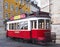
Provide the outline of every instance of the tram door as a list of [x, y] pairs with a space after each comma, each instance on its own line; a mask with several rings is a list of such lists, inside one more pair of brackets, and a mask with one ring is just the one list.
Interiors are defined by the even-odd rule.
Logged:
[[31, 36], [32, 40], [34, 37], [35, 39], [37, 35], [37, 31], [34, 29], [37, 29], [37, 20], [32, 20], [31, 23]]

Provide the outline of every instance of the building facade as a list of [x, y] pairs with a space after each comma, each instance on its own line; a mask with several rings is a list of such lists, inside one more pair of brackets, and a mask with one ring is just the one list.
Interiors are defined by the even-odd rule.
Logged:
[[52, 4], [51, 7], [51, 12], [53, 24], [60, 24], [60, 4], [59, 6], [60, 0], [52, 0], [51, 3]]
[[45, 1], [41, 0], [41, 2], [40, 0], [41, 4], [40, 8], [41, 6], [41, 11], [49, 12], [51, 15], [50, 14], [53, 24], [60, 24], [60, 15], [59, 17], [60, 13], [60, 4], [59, 6], [60, 1], [58, 0], [43, 0]]
[[4, 10], [3, 15], [4, 19], [7, 19], [11, 17], [12, 16], [21, 15], [19, 14], [25, 13], [29, 13], [30, 11], [29, 1], [23, 0], [11, 0], [13, 1], [9, 0], [4, 0], [3, 3], [3, 12]]
[[[28, 14], [39, 11], [39, 9], [37, 5], [38, 4], [33, 4], [35, 5], [31, 4], [31, 1], [29, 0], [11, 0], [13, 1], [9, 0], [3, 0], [3, 15], [5, 26], [6, 26], [6, 21], [13, 16], [13, 17], [16, 16], [17, 16], [24, 13]], [[4, 28], [6, 29], [6, 27]]]
[[48, 12], [49, 12], [49, 8], [50, 10], [49, 5], [49, 0], [43, 0], [45, 1], [41, 0], [40, 1], [40, 5], [41, 11]]
[[4, 22], [3, 15], [3, 0], [0, 0], [0, 32], [1, 34], [3, 30], [4, 32], [4, 25], [3, 20]]
[[[60, 5], [59, 6], [60, 0], [43, 0], [45, 1], [41, 0], [40, 0], [41, 4], [40, 8], [41, 6], [41, 11], [49, 12], [51, 17], [52, 25], [51, 26], [51, 30], [52, 32], [56, 32], [57, 38], [59, 38], [60, 38]], [[58, 36], [59, 36], [59, 37], [58, 37]]]
[[60, 40], [60, 7], [59, 3], [60, 5], [60, 0], [51, 0], [51, 5], [52, 3], [51, 8], [51, 13], [52, 17], [51, 15], [52, 25], [52, 32], [56, 32], [57, 38], [59, 38]]

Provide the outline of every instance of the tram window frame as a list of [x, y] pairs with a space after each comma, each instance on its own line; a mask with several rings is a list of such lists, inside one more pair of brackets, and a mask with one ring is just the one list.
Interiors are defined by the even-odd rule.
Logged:
[[[38, 29], [45, 29], [45, 28], [44, 25], [45, 27], [44, 19], [38, 19]], [[39, 20], [40, 20], [40, 21], [39, 22]]]
[[37, 29], [37, 20], [31, 20], [31, 29]]
[[12, 23], [12, 30], [14, 30], [14, 23]]
[[[19, 23], [20, 30], [28, 30], [28, 21], [24, 21]], [[27, 22], [26, 24], [25, 22]], [[25, 26], [27, 24], [27, 26]], [[22, 25], [22, 26], [20, 26], [20, 25]], [[22, 24], [21, 24], [22, 23]], [[22, 27], [22, 28], [21, 27]]]
[[[46, 29], [50, 29], [50, 20], [46, 20]], [[47, 21], [48, 21], [48, 22], [47, 23]]]
[[16, 23], [10, 23], [9, 26], [9, 30], [16, 30]]
[[16, 23], [12, 24], [14, 25], [13, 28], [14, 26], [14, 30], [16, 30]]
[[19, 25], [19, 21], [17, 24], [16, 22], [16, 30], [19, 30], [20, 29]]
[[[21, 21], [23, 22], [14, 23], [10, 23], [9, 26], [9, 30], [28, 30], [28, 21]], [[24, 22], [23, 23], [23, 24], [20, 23]], [[21, 27], [22, 25], [22, 28], [20, 28]], [[25, 24], [25, 22], [26, 22], [26, 23]], [[26, 26], [26, 24], [27, 24], [27, 25]], [[18, 26], [19, 24], [19, 27]]]
[[9, 30], [13, 30], [15, 28], [13, 26], [15, 25], [12, 23], [10, 23], [9, 26]]
[[9, 24], [9, 30], [12, 30], [12, 24]]

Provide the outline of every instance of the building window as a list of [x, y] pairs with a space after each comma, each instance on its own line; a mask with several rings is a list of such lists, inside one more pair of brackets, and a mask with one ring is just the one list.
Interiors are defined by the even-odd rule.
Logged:
[[5, 9], [8, 9], [8, 4], [9, 3], [5, 2]]
[[28, 2], [31, 0], [26, 0]]
[[30, 0], [25, 0], [25, 3], [28, 4], [30, 3]]
[[11, 12], [10, 17], [14, 16], [13, 12], [12, 14]]
[[17, 2], [20, 0], [15, 0]]
[[26, 4], [27, 8], [30, 8], [30, 4]]
[[24, 5], [24, 0], [20, 0], [20, 4]]
[[22, 3], [22, 0], [20, 0], [19, 3]]
[[24, 0], [28, 3], [30, 0]]
[[14, 7], [14, 5], [12, 3], [10, 6], [10, 10], [13, 11]]
[[18, 7], [16, 7], [16, 12], [18, 12]]
[[8, 17], [8, 13], [5, 14], [5, 18], [7, 21]]
[[24, 13], [24, 10], [22, 9], [20, 9], [20, 13]]
[[28, 11], [25, 11], [26, 14], [28, 14]]

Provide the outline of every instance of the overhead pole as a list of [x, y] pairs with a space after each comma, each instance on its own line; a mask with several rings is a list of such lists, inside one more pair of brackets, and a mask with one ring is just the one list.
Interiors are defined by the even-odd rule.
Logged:
[[52, 16], [51, 11], [51, 4], [52, 6], [51, 0], [49, 0], [49, 16], [51, 17]]

